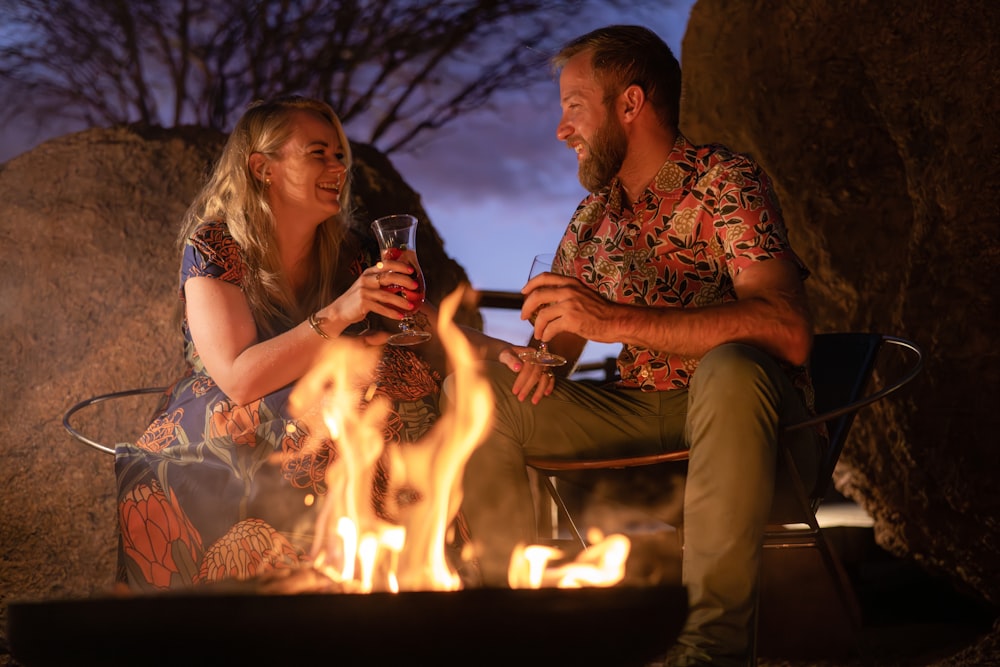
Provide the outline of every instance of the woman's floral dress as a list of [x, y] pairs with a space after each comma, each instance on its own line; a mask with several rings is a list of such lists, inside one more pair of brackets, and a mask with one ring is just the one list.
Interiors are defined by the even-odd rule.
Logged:
[[[186, 373], [167, 390], [154, 418], [137, 442], [117, 445], [115, 462], [118, 493], [119, 546], [117, 580], [134, 590], [159, 590], [234, 579], [249, 579], [276, 568], [294, 567], [306, 561], [315, 515], [306, 499], [324, 493], [326, 465], [337, 456], [329, 442], [306, 456], [288, 456], [302, 450], [306, 430], [287, 413], [293, 384], [245, 405], [234, 405], [205, 371], [184, 322]], [[392, 400], [393, 409], [384, 431], [387, 442], [414, 442], [424, 434], [436, 419], [440, 376], [411, 349], [386, 346], [377, 370], [379, 391]], [[187, 278], [205, 275], [241, 286], [244, 266], [239, 248], [222, 223], [206, 223], [189, 240], [182, 261], [180, 293]], [[349, 237], [360, 250], [350, 269], [355, 277], [377, 257], [377, 249], [356, 235]], [[372, 500], [378, 510], [383, 499], [377, 487]]]

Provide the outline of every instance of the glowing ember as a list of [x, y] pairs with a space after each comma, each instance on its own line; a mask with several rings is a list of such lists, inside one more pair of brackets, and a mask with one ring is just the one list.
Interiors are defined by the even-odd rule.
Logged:
[[[446, 558], [447, 531], [462, 502], [461, 481], [465, 463], [491, 424], [493, 403], [490, 386], [483, 378], [469, 342], [451, 320], [464, 293], [459, 289], [442, 302], [437, 330], [447, 354], [454, 378], [454, 403], [419, 442], [387, 449], [392, 484], [404, 487], [420, 500], [403, 507], [396, 525], [378, 517], [370, 500], [377, 464], [384, 452], [383, 426], [390, 409], [387, 400], [374, 394], [374, 372], [380, 351], [352, 338], [334, 340], [310, 372], [297, 384], [290, 398], [293, 412], [308, 425], [312, 436], [328, 436], [336, 443], [338, 458], [326, 469], [327, 494], [321, 498], [312, 555], [315, 568], [340, 585], [345, 592], [458, 590], [462, 582]], [[549, 565], [563, 558], [558, 550], [536, 545], [518, 549], [512, 558], [509, 583], [514, 588], [612, 586], [623, 578], [630, 543], [626, 537], [613, 536], [605, 541], [601, 541], [570, 564]]]

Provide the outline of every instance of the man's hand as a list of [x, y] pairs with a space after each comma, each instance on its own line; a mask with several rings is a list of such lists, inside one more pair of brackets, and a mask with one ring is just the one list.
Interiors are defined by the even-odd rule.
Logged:
[[[531, 279], [521, 291], [527, 295], [522, 310], [522, 319], [529, 319], [535, 313], [534, 332], [537, 339], [547, 341], [572, 334], [588, 340], [605, 343], [622, 343], [697, 358], [722, 343], [739, 342], [753, 345], [793, 365], [806, 363], [811, 342], [811, 322], [806, 305], [804, 289], [797, 265], [789, 260], [778, 259], [753, 263], [733, 277], [738, 299], [700, 307], [653, 307], [611, 303], [574, 278], [546, 273]], [[553, 351], [562, 354], [562, 346], [553, 345]]]
[[615, 328], [622, 306], [609, 302], [575, 278], [551, 273], [544, 273], [529, 280], [522, 290], [526, 296], [521, 313], [521, 318], [528, 321], [534, 317], [534, 335], [537, 340], [548, 341], [563, 333], [570, 333], [585, 339], [603, 343], [619, 342]]

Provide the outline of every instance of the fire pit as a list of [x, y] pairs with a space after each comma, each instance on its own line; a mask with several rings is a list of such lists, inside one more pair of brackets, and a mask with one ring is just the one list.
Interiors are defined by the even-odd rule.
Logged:
[[[311, 566], [265, 571], [255, 580], [207, 581], [197, 587], [157, 594], [95, 597], [87, 599], [14, 602], [8, 606], [8, 637], [12, 655], [22, 665], [254, 665], [327, 664], [350, 665], [642, 665], [669, 649], [688, 614], [686, 589], [675, 585], [621, 585], [631, 544], [623, 535], [601, 536], [569, 563], [561, 551], [544, 545], [519, 545], [511, 557], [510, 588], [465, 588], [446, 553], [446, 535], [459, 507], [452, 490], [458, 488], [465, 462], [490, 425], [491, 390], [474, 361], [470, 344], [450, 320], [462, 295], [454, 292], [442, 303], [438, 330], [454, 370], [455, 402], [416, 444], [386, 449], [383, 425], [390, 409], [386, 401], [365, 395], [366, 409], [358, 411], [359, 389], [373, 386], [378, 351], [350, 338], [333, 342], [289, 397], [292, 412], [308, 424], [310, 434], [336, 442], [339, 457], [325, 470], [327, 492], [322, 496], [309, 545]], [[410, 505], [393, 523], [378, 514], [370, 501], [377, 462], [386, 452], [420, 503]]]
[[517, 590], [475, 589], [447, 592], [408, 592], [402, 593], [261, 595], [233, 593], [175, 593], [156, 596], [117, 597], [10, 603], [8, 611], [8, 636], [13, 657], [22, 665], [192, 665], [196, 664], [285, 665], [314, 660], [326, 664], [357, 665], [641, 665], [670, 648], [688, 614], [686, 589], [678, 586], [627, 587]]

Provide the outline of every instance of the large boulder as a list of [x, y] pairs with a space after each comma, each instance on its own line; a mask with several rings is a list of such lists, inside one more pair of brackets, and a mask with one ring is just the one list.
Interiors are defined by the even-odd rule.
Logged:
[[900, 557], [912, 559], [992, 604], [1000, 605], [1000, 493], [995, 477], [1000, 467], [1000, 411], [993, 405], [1000, 393], [997, 335], [997, 275], [1000, 264], [998, 214], [1000, 89], [994, 84], [998, 67], [1000, 4], [977, 0], [890, 2], [859, 0], [700, 0], [694, 5], [683, 43], [682, 130], [696, 142], [719, 142], [756, 156], [776, 182], [794, 244], [814, 273], [808, 283], [819, 331], [876, 331], [912, 338], [927, 355], [923, 374], [905, 390], [860, 413], [840, 462], [835, 486], [873, 515], [878, 544]]
[[[4, 202], [0, 226], [0, 335], [7, 346], [0, 369], [0, 468], [3, 472], [0, 514], [0, 633], [5, 626], [7, 604], [12, 600], [79, 596], [110, 590], [115, 569], [116, 526], [113, 457], [75, 441], [63, 429], [61, 419], [68, 407], [86, 397], [135, 387], [165, 385], [174, 379], [182, 368], [181, 343], [174, 319], [179, 265], [174, 239], [182, 216], [221, 149], [224, 136], [195, 129], [161, 130], [117, 128], [90, 130], [54, 139], [0, 166], [0, 201]], [[415, 192], [405, 183], [386, 158], [369, 146], [357, 145], [355, 184], [359, 226], [367, 231], [368, 216], [412, 211], [421, 221], [419, 246], [432, 300], [436, 300], [467, 280], [466, 271], [447, 255]], [[103, 444], [136, 439], [156, 398], [149, 396], [98, 404], [74, 417], [73, 426]], [[476, 310], [466, 308], [459, 319], [473, 326], [482, 323]]]
[[[773, 177], [783, 203], [793, 242], [814, 273], [808, 283], [819, 331], [872, 330], [913, 338], [926, 351], [925, 371], [908, 389], [860, 413], [838, 470], [837, 487], [873, 515], [878, 543], [902, 558], [912, 559], [995, 605], [1000, 603], [1000, 492], [992, 479], [1000, 465], [996, 434], [1000, 429], [997, 350], [998, 191], [997, 57], [1000, 4], [983, 1], [885, 3], [866, 0], [699, 0], [693, 8], [682, 51], [685, 82], [681, 129], [696, 142], [718, 141], [754, 155]], [[56, 138], [0, 167], [0, 310], [0, 332], [9, 343], [0, 372], [0, 467], [4, 472], [0, 512], [0, 623], [10, 599], [79, 596], [108, 589], [114, 568], [114, 483], [111, 457], [71, 440], [59, 424], [65, 408], [84, 397], [134, 386], [164, 384], [179, 370], [179, 343], [172, 324], [177, 262], [173, 241], [177, 223], [222, 143], [195, 131], [143, 132], [123, 128], [91, 131]], [[428, 274], [444, 267], [431, 286], [460, 282], [465, 273], [449, 260], [413, 192], [377, 153], [358, 146], [359, 224], [374, 216], [406, 209], [421, 216], [421, 253]], [[143, 425], [135, 415], [149, 405], [99, 404], [77, 422], [81, 430], [105, 442], [134, 438]]]

